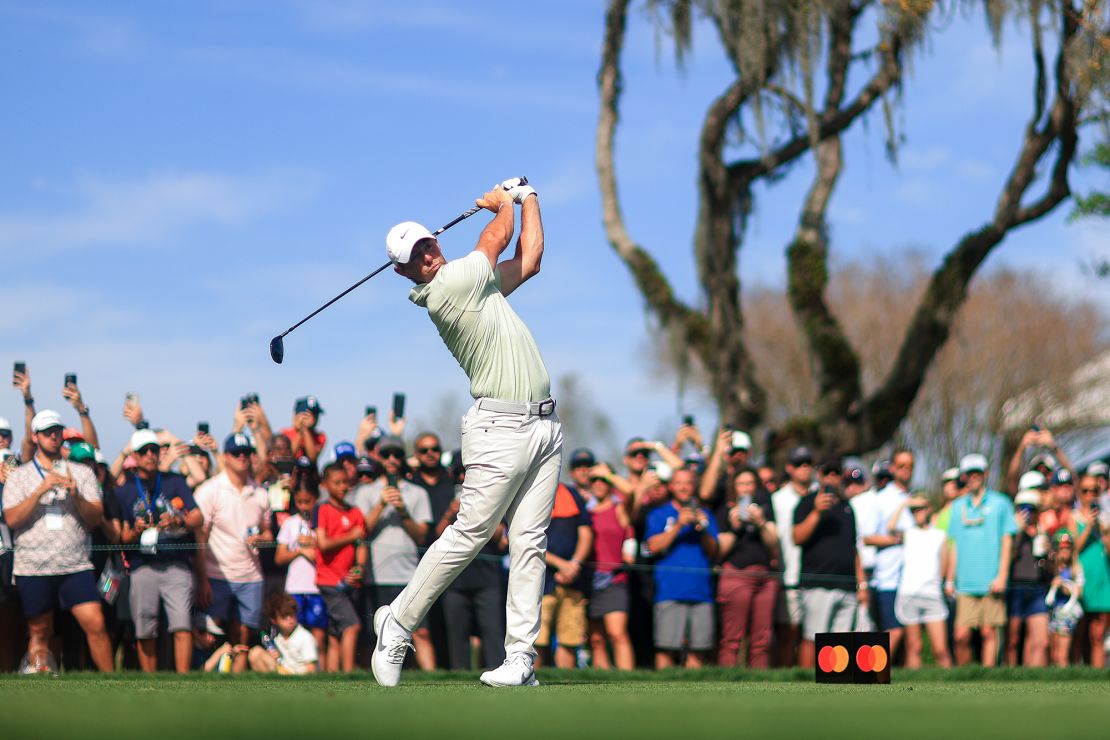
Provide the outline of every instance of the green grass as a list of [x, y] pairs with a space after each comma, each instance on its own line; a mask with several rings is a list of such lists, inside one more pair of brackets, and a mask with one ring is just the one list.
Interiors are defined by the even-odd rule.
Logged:
[[417, 737], [509, 739], [662, 738], [685, 740], [744, 738], [880, 738], [927, 737], [1044, 738], [1077, 736], [1110, 725], [1110, 673], [1075, 668], [1062, 670], [1020, 671], [969, 669], [896, 674], [890, 686], [817, 686], [808, 672], [780, 671], [761, 673], [715, 669], [698, 672], [611, 674], [589, 671], [541, 671], [541, 688], [506, 691], [479, 686], [475, 674], [406, 674], [403, 686], [387, 691], [376, 686], [368, 675], [292, 678], [202, 675], [149, 677], [133, 674], [107, 677], [85, 674], [45, 677], [0, 676], [0, 707], [3, 737], [144, 737], [150, 740], [236, 738], [400, 738]]

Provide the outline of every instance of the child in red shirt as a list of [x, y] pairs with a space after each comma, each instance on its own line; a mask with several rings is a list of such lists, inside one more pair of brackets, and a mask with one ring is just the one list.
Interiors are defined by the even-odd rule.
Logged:
[[325, 468], [321, 485], [329, 494], [329, 500], [319, 507], [316, 535], [317, 539], [316, 583], [328, 609], [329, 646], [327, 652], [327, 670], [349, 672], [354, 668], [355, 654], [360, 627], [355, 597], [356, 590], [361, 588], [363, 569], [367, 561], [368, 550], [363, 542], [365, 527], [362, 513], [348, 504], [346, 498], [352, 484], [345, 469], [337, 463]]

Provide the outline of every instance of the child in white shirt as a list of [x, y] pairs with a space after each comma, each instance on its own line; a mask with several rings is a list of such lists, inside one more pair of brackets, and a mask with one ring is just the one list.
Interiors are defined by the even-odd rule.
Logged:
[[253, 646], [248, 655], [250, 666], [256, 672], [278, 673], [284, 675], [296, 675], [316, 672], [318, 656], [316, 642], [311, 633], [297, 622], [297, 603], [293, 597], [284, 592], [273, 593], [266, 601], [265, 614], [273, 626], [271, 635], [263, 635], [263, 646]]

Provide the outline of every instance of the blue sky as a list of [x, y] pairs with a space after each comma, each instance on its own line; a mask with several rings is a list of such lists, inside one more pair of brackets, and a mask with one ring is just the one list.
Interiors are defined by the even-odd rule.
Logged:
[[[673, 428], [681, 412], [674, 387], [658, 384], [648, 370], [649, 327], [636, 289], [604, 240], [593, 160], [602, 2], [522, 3], [493, 11], [462, 3], [247, 0], [78, 3], [0, 0], [0, 78], [6, 97], [0, 122], [0, 251], [5, 261], [0, 363], [28, 362], [39, 408], [61, 407], [61, 376], [75, 370], [110, 452], [129, 432], [119, 413], [125, 391], [138, 392], [153, 423], [187, 436], [202, 418], [224, 433], [239, 395], [257, 390], [276, 424], [287, 424], [294, 397], [314, 392], [328, 411], [323, 427], [334, 439], [351, 437], [364, 404], [386, 407], [394, 390], [409, 394], [410, 419], [441, 424], [468, 404], [466, 380], [399, 277], [383, 274], [288, 338], [285, 365], [272, 365], [265, 350], [270, 337], [384, 261], [383, 235], [394, 222], [412, 218], [436, 227], [461, 211], [491, 182], [527, 174], [541, 193], [547, 235], [544, 273], [512, 299], [535, 334], [553, 376], [576, 372], [622, 438]], [[897, 170], [885, 158], [880, 117], [846, 138], [847, 168], [831, 209], [835, 254], [851, 258], [914, 247], [934, 256], [983, 220], [1014, 154], [1030, 101], [1027, 48], [1011, 27], [1001, 53], [992, 48], [980, 18], [955, 21], [917, 60], [900, 117], [906, 140]], [[626, 93], [617, 147], [624, 208], [632, 235], [660, 258], [684, 298], [698, 300], [690, 249], [693, 220], [696, 135], [704, 109], [728, 81], [728, 71], [711, 33], [700, 27], [693, 55], [680, 73], [643, 15], [635, 14], [625, 54]], [[1067, 294], [1096, 295], [1077, 268], [1082, 258], [1110, 251], [1105, 224], [1066, 225], [1063, 211], [1013, 235], [988, 263], [1035, 266]], [[741, 260], [744, 282], [781, 283], [786, 243], [809, 169], [802, 165], [760, 202]], [[444, 236], [448, 256], [470, 250], [483, 222], [479, 215]], [[18, 393], [0, 392], [0, 416], [22, 419]], [[685, 410], [713, 419], [706, 400], [688, 396]]]

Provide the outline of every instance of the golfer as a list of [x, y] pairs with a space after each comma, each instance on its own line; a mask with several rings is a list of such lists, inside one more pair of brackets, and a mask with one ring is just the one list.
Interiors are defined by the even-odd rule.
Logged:
[[[441, 593], [466, 567], [489, 540], [503, 518], [507, 521], [510, 558], [507, 604], [506, 660], [500, 667], [483, 673], [480, 681], [491, 686], [536, 686], [534, 645], [540, 628], [540, 607], [544, 582], [546, 541], [561, 464], [562, 430], [550, 392], [550, 379], [532, 335], [505, 298], [539, 271], [543, 248], [543, 232], [537, 196], [531, 187], [518, 185], [510, 190], [498, 185], [475, 202], [496, 215], [483, 231], [472, 254], [447, 262], [434, 235], [414, 221], [397, 224], [386, 237], [387, 251], [396, 271], [416, 283], [409, 300], [427, 310], [445, 343], [469, 378], [475, 402], [462, 420], [462, 456], [467, 469], [457, 519], [426, 552], [408, 585], [391, 604], [379, 608], [373, 616], [377, 642], [371, 661], [374, 676], [381, 686], [397, 686], [412, 633]], [[498, 261], [514, 234], [514, 202], [521, 204], [521, 233], [512, 259]]]

